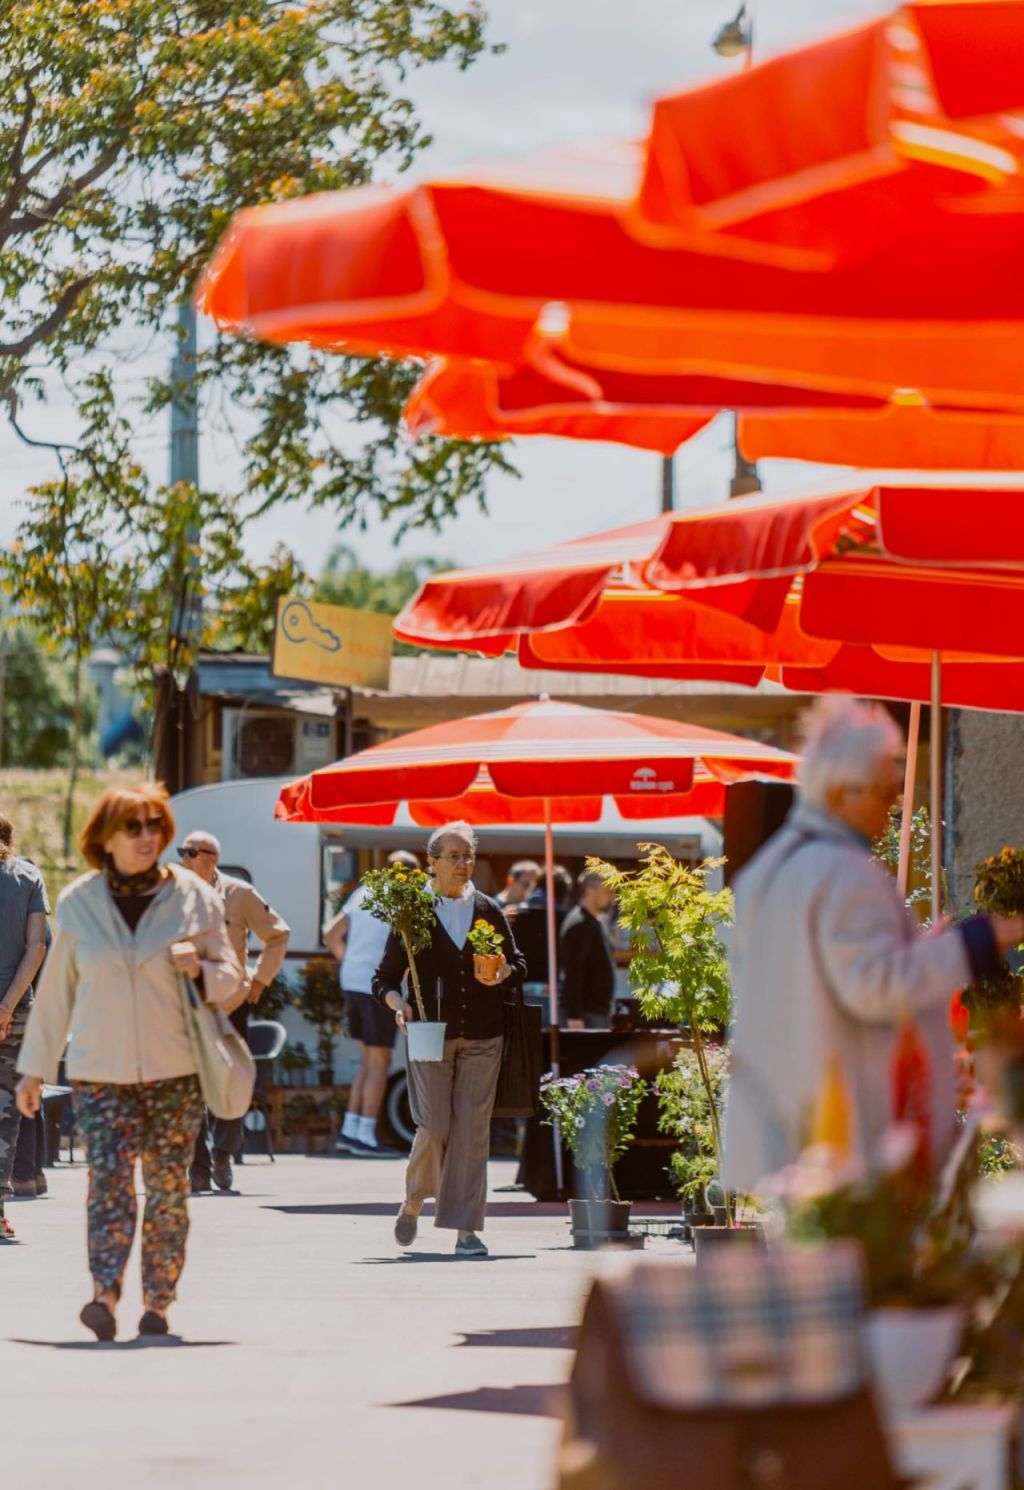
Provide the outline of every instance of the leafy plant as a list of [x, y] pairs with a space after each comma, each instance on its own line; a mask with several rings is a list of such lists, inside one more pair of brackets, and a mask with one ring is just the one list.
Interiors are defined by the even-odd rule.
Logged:
[[[719, 930], [732, 922], [732, 896], [729, 890], [713, 891], [708, 888], [708, 877], [723, 861], [709, 858], [696, 868], [677, 860], [661, 844], [641, 844], [640, 868], [624, 871], [598, 858], [588, 858], [587, 869], [597, 872], [617, 897], [619, 922], [627, 930], [633, 955], [628, 970], [642, 1009], [646, 1017], [668, 1019], [689, 1029], [706, 1100], [715, 1165], [720, 1174], [722, 1145], [714, 1082], [708, 1063], [706, 1037], [727, 1027], [732, 1003], [727, 960]], [[727, 1223], [732, 1224], [731, 1201], [726, 1194]]]
[[[920, 807], [913, 811], [911, 822], [910, 857], [906, 905], [911, 908], [929, 903], [931, 894], [931, 829], [929, 812], [925, 807]], [[897, 802], [890, 810], [888, 823], [884, 834], [871, 845], [874, 856], [887, 866], [895, 877], [899, 867], [901, 837], [903, 817], [901, 804]]]
[[[680, 1146], [671, 1156], [670, 1169], [678, 1192], [684, 1200], [693, 1201], [703, 1196], [704, 1189], [716, 1178], [718, 1170], [714, 1142], [714, 1133], [704, 1079], [695, 1051], [684, 1047], [678, 1051], [671, 1069], [658, 1075], [655, 1084], [659, 1105], [658, 1130], [675, 1138]], [[729, 1063], [727, 1050], [721, 1046], [708, 1044], [705, 1048], [705, 1061], [714, 1096], [716, 1114], [721, 1122]]]
[[503, 940], [500, 932], [485, 919], [479, 918], [475, 922], [468, 934], [467, 939], [475, 954], [482, 957], [495, 957], [501, 955], [503, 947]]
[[[1002, 916], [1019, 916], [1024, 914], [1024, 850], [1006, 846], [997, 854], [986, 859], [974, 867], [975, 884], [974, 899], [979, 910]], [[974, 1015], [982, 1013], [989, 1018], [1004, 1011], [1017, 1011], [1021, 1003], [1021, 978], [1003, 962], [995, 977], [971, 981], [962, 992], [963, 1003]]]
[[401, 941], [407, 957], [419, 1018], [426, 1019], [415, 955], [429, 946], [436, 920], [433, 881], [424, 871], [393, 863], [379, 870], [369, 871], [362, 879], [368, 890], [362, 908], [388, 925]]
[[295, 1000], [295, 1004], [317, 1031], [317, 1059], [321, 1070], [332, 1069], [336, 1040], [343, 1030], [345, 1015], [344, 1003], [338, 980], [337, 965], [333, 960], [315, 958], [304, 964], [301, 970], [301, 990]]
[[554, 1078], [549, 1074], [541, 1079], [540, 1098], [549, 1116], [544, 1120], [550, 1125], [557, 1124], [577, 1166], [583, 1175], [591, 1200], [607, 1199], [609, 1188], [613, 1199], [620, 1199], [614, 1175], [614, 1166], [633, 1142], [640, 1103], [648, 1088], [635, 1067], [615, 1064], [586, 1069], [574, 1077]]

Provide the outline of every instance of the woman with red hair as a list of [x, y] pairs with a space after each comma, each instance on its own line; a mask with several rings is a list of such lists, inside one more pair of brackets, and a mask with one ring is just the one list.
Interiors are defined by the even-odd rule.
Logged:
[[191, 978], [208, 1002], [225, 1002], [236, 990], [242, 974], [228, 939], [220, 897], [198, 877], [176, 866], [161, 868], [158, 858], [174, 836], [174, 819], [162, 784], [110, 788], [96, 802], [79, 844], [92, 870], [70, 884], [57, 901], [55, 937], [26, 1030], [19, 1061], [18, 1104], [27, 1117], [38, 1111], [43, 1083], [53, 1081], [67, 1045], [66, 1068], [89, 1161], [88, 1249], [95, 1296], [81, 1311], [81, 1320], [103, 1341], [116, 1337], [115, 1312], [136, 1227], [135, 1162], [140, 1159], [146, 1196], [141, 1249], [144, 1312], [139, 1325], [140, 1334], [167, 1334], [167, 1315], [184, 1262], [187, 1231], [188, 1164], [204, 1108], [184, 1010], [183, 978]]

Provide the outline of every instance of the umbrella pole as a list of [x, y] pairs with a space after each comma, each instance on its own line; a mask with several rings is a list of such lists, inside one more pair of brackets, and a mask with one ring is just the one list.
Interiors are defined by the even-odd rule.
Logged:
[[[545, 884], [550, 1042], [552, 1074], [557, 1078], [560, 1074], [559, 1019], [557, 984], [557, 946], [554, 883], [554, 849], [550, 805], [550, 799], [544, 798]], [[556, 1121], [552, 1126], [556, 1185], [560, 1195], [564, 1188], [561, 1137], [558, 1125]]]
[[933, 651], [931, 664], [930, 747], [931, 875], [931, 910], [933, 923], [937, 922], [941, 913], [941, 881], [943, 861], [943, 831], [942, 827], [943, 785], [942, 715], [941, 708], [942, 665], [940, 653]]
[[910, 707], [904, 786], [903, 793], [897, 882], [901, 897], [906, 897], [909, 875], [912, 826], [921, 714], [921, 702], [913, 702]]

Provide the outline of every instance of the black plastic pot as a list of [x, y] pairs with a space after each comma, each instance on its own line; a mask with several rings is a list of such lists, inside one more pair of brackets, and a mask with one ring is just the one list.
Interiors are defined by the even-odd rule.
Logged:
[[716, 1254], [720, 1248], [739, 1245], [752, 1246], [765, 1246], [764, 1230], [759, 1226], [742, 1226], [736, 1227], [714, 1226], [695, 1226], [691, 1229], [697, 1264]]
[[570, 1200], [569, 1205], [574, 1247], [591, 1248], [611, 1243], [625, 1241], [628, 1237], [628, 1226], [631, 1209], [631, 1202], [604, 1200]]

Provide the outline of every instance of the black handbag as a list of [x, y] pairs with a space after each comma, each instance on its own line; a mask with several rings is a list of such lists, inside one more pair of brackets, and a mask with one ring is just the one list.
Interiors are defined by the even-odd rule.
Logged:
[[493, 1113], [495, 1117], [532, 1117], [537, 1109], [540, 1080], [543, 1066], [542, 1009], [538, 1006], [524, 1003], [521, 987], [515, 999], [503, 1005], [503, 1050]]

